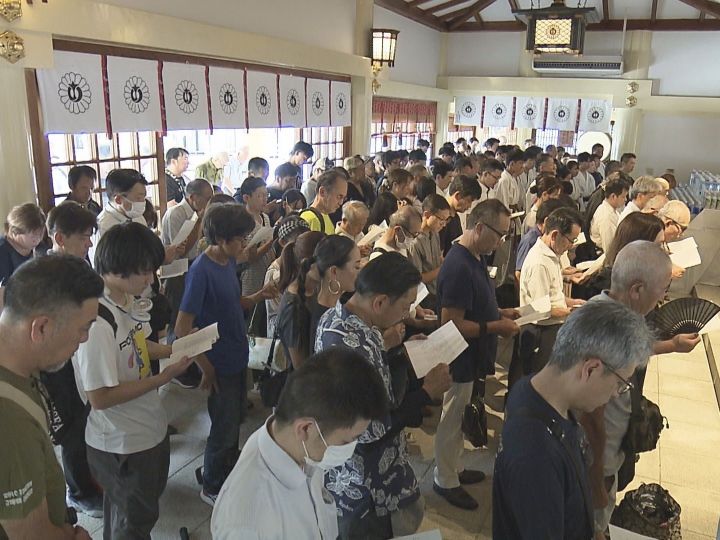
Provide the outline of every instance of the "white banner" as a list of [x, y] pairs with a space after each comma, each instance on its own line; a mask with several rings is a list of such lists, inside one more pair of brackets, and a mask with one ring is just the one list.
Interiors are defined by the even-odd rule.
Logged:
[[301, 128], [306, 126], [305, 106], [305, 78], [285, 75], [280, 75], [279, 86], [280, 98], [279, 102], [280, 108], [281, 126]]
[[54, 51], [54, 67], [50, 69], [38, 69], [36, 73], [43, 113], [45, 133], [105, 133], [107, 129], [101, 55], [97, 55]]
[[108, 86], [112, 127], [113, 132], [148, 131], [162, 131], [162, 124], [158, 75], [158, 61], [107, 56], [107, 64]]
[[278, 113], [277, 92], [277, 75], [272, 73], [248, 71], [246, 75], [248, 114], [248, 122], [250, 128], [255, 128], [278, 127], [279, 123]]
[[483, 96], [469, 96], [467, 97], [455, 97], [455, 125], [482, 125], [482, 116]]
[[220, 68], [210, 66], [209, 71], [209, 83], [213, 129], [241, 129], [246, 128], [245, 87], [245, 71], [241, 69]]
[[485, 96], [485, 106], [483, 120], [483, 127], [503, 127], [510, 128], [512, 124], [514, 98], [511, 96]]
[[584, 99], [581, 101], [580, 120], [578, 130], [583, 131], [601, 132], [605, 133], [609, 132], [610, 128], [611, 106], [609, 101], [605, 100], [592, 100]]
[[540, 97], [524, 96], [526, 97], [517, 97], [515, 106], [516, 110], [514, 122], [514, 127], [519, 128], [542, 129], [545, 110], [545, 99]]
[[324, 127], [330, 125], [330, 84], [328, 80], [310, 79], [308, 78], [306, 84], [306, 93], [307, 123], [308, 127]]
[[331, 99], [332, 103], [330, 123], [335, 127], [351, 126], [352, 109], [351, 104], [351, 83], [345, 82], [331, 81]]
[[577, 123], [577, 112], [578, 100], [571, 98], [549, 98], [548, 103], [548, 111], [546, 123], [546, 129], [554, 129], [566, 131], [575, 131]]
[[176, 63], [163, 63], [163, 85], [165, 105], [167, 130], [181, 130], [185, 129], [200, 130], [208, 130], [210, 126], [209, 121], [207, 97], [207, 87], [204, 66]]

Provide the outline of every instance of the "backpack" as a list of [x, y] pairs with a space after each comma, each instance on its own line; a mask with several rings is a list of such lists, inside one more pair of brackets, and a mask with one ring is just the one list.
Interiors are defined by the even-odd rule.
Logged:
[[681, 507], [666, 490], [656, 483], [646, 484], [642, 483], [640, 487], [625, 494], [623, 499], [613, 512], [611, 519], [611, 524], [647, 537], [663, 540], [681, 540]]
[[308, 211], [314, 214], [317, 219], [319, 220], [320, 226], [320, 232], [325, 233], [326, 233], [325, 226], [326, 228], [324, 217], [321, 212], [320, 212], [316, 209], [315, 208], [311, 206], [306, 208], [303, 212]]

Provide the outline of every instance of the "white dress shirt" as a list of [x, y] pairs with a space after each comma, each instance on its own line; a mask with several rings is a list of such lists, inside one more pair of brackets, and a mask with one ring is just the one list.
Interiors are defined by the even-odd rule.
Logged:
[[[161, 227], [161, 240], [165, 246], [171, 245], [173, 240], [179, 232], [185, 222], [192, 219], [195, 215], [195, 211], [191, 207], [185, 197], [182, 202], [172, 207], [168, 208], [162, 220]], [[193, 260], [198, 256], [198, 238], [193, 246], [186, 249], [184, 257]]]
[[520, 305], [525, 306], [538, 299], [549, 296], [553, 308], [567, 308], [563, 287], [562, 266], [560, 257], [548, 246], [543, 241], [541, 236], [530, 250], [522, 266], [520, 277]]
[[581, 211], [584, 211], [586, 207], [586, 203], [582, 198], [589, 198], [596, 189], [594, 177], [588, 172], [577, 171], [578, 173], [572, 182], [573, 186], [573, 191], [572, 198], [577, 201], [580, 207]]
[[527, 211], [531, 207], [532, 203], [527, 205], [527, 196], [530, 186], [534, 184], [537, 174], [535, 170], [531, 169], [530, 171], [524, 172], [518, 177], [518, 183], [520, 195], [519, 201], [522, 209]]
[[636, 212], [640, 212], [641, 210], [632, 199], [627, 204], [620, 215], [618, 223], [626, 217], [632, 213]]
[[520, 205], [520, 190], [517, 179], [510, 174], [507, 170], [504, 170], [495, 188], [496, 194], [496, 198], [505, 204], [506, 207], [511, 208], [512, 206], [519, 207]]
[[338, 536], [337, 513], [334, 499], [324, 486], [324, 471], [306, 465], [304, 470], [271, 438], [268, 428], [271, 418], [248, 439], [235, 466], [223, 485], [213, 509], [211, 521], [211, 533], [214, 540], [277, 540], [292, 539], [325, 540], [334, 539]]
[[92, 237], [92, 244], [88, 254], [90, 261], [94, 261], [94, 255], [98, 244], [103, 235], [111, 228], [115, 225], [132, 221], [147, 226], [147, 222], [143, 216], [138, 217], [132, 220], [111, 204], [107, 204], [97, 218], [98, 227]]
[[608, 202], [606, 198], [597, 209], [592, 219], [590, 229], [590, 238], [594, 244], [605, 252], [609, 249], [616, 232], [620, 217], [620, 215]]

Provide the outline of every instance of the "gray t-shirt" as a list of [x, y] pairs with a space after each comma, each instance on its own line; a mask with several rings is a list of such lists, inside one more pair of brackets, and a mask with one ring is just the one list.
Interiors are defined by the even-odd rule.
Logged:
[[[408, 257], [413, 263], [416, 268], [422, 273], [426, 273], [434, 270], [438, 268], [442, 265], [442, 249], [439, 234], [433, 231], [426, 233], [421, 233], [416, 239], [409, 251]], [[437, 295], [437, 279], [425, 284], [430, 294]]]

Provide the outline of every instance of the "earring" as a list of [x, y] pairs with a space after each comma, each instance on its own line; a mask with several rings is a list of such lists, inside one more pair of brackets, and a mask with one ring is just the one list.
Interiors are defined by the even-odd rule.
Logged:
[[[342, 289], [340, 284], [338, 280], [332, 280], [328, 282], [327, 286], [328, 290], [332, 295], [339, 295]], [[337, 285], [336, 286], [337, 290], [333, 290], [333, 283]]]

